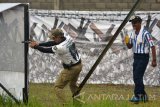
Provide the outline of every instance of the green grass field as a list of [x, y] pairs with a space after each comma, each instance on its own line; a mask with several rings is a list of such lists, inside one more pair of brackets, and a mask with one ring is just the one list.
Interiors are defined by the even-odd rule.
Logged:
[[[81, 101], [82, 107], [159, 107], [160, 105], [160, 87], [152, 87], [146, 86], [146, 90], [148, 94], [149, 98], [149, 102], [136, 104], [129, 102], [128, 99], [132, 97], [133, 93], [133, 86], [125, 85], [100, 84], [97, 85], [93, 84], [87, 84], [89, 85], [85, 85], [85, 86], [81, 92]], [[9, 100], [7, 103], [2, 100], [2, 97], [0, 100], [0, 107], [57, 107], [57, 103], [55, 100], [55, 98], [53, 88], [53, 84], [32, 84], [31, 82], [29, 90], [29, 101], [28, 105], [23, 105], [25, 104], [18, 105]], [[68, 100], [69, 104], [69, 105], [65, 107], [72, 107], [72, 96], [68, 86], [64, 89], [66, 94], [66, 99]]]

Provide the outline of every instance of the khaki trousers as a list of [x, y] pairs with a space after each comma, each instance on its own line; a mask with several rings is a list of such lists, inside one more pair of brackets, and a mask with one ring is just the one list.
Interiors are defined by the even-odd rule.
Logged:
[[82, 69], [82, 65], [81, 63], [79, 64], [74, 66], [68, 69], [63, 69], [57, 79], [55, 83], [54, 88], [56, 96], [57, 99], [59, 104], [65, 104], [66, 102], [65, 95], [63, 91], [63, 89], [69, 82], [70, 89], [73, 95], [76, 91], [77, 91], [78, 87], [76, 84], [77, 81], [80, 73]]

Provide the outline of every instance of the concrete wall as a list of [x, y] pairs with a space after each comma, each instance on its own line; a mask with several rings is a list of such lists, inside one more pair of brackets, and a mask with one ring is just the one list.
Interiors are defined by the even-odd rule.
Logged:
[[[30, 8], [33, 9], [44, 9], [67, 10], [97, 10], [101, 11], [108, 10], [112, 10], [116, 11], [123, 10], [130, 10], [133, 5], [136, 1], [137, 0], [0, 0], [1, 3], [8, 2], [19, 2], [23, 3], [27, 2], [30, 3]], [[143, 0], [143, 4], [142, 2], [138, 9], [138, 10], [153, 11], [159, 11], [160, 9], [160, 0]]]

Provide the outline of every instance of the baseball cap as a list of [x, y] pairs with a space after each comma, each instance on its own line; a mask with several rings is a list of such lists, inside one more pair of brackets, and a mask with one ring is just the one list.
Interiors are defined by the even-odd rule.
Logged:
[[142, 22], [142, 21], [141, 17], [137, 16], [132, 16], [129, 21], [130, 22], [134, 23], [137, 22]]
[[47, 37], [52, 38], [56, 36], [64, 36], [64, 34], [62, 30], [60, 29], [53, 29], [49, 32], [49, 36]]

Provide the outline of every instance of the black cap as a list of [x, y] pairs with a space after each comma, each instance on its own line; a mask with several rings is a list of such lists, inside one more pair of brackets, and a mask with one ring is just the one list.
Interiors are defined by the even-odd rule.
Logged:
[[139, 22], [141, 23], [142, 21], [141, 17], [137, 16], [132, 16], [129, 21], [130, 22], [134, 22], [132, 23]]

